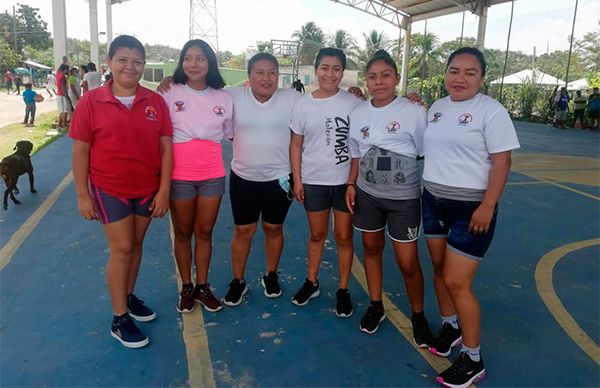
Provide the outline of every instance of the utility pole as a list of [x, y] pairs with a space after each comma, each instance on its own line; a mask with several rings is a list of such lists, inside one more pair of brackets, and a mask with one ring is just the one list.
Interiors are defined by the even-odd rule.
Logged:
[[17, 30], [16, 15], [15, 6], [12, 7], [13, 13], [13, 33], [14, 47], [14, 51], [16, 55], [18, 53], [17, 42]]

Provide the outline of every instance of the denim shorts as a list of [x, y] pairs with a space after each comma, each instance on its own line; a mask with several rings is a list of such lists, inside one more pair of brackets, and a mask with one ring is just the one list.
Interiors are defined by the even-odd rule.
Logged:
[[448, 199], [435, 196], [425, 189], [424, 189], [421, 202], [422, 208], [423, 227], [426, 238], [446, 238], [448, 247], [460, 255], [466, 257], [478, 260], [482, 259], [489, 247], [493, 238], [497, 217], [498, 207], [495, 208], [493, 217], [491, 221], [488, 233], [477, 235], [470, 233], [468, 229], [472, 214], [477, 209], [481, 202], [477, 201], [465, 201]]
[[326, 185], [322, 185], [304, 184], [304, 206], [306, 211], [312, 211], [310, 212], [327, 210], [333, 207], [334, 210], [340, 211], [348, 213], [350, 212], [346, 204], [345, 197], [347, 185], [345, 184], [332, 186]]
[[220, 197], [224, 194], [226, 182], [225, 177], [219, 177], [221, 178], [216, 178], [199, 181], [172, 180], [170, 191], [170, 200], [183, 200], [198, 197]]
[[102, 189], [96, 186], [91, 185], [92, 196], [96, 202], [99, 219], [102, 224], [109, 224], [125, 218], [131, 215], [135, 215], [145, 217], [150, 217], [152, 213], [149, 209], [155, 194], [155, 193], [145, 197], [132, 199], [117, 197], [107, 193]]

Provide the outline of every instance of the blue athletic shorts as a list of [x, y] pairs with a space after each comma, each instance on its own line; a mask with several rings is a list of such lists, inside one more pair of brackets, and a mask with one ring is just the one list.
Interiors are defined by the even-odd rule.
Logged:
[[132, 215], [136, 215], [144, 217], [150, 217], [151, 213], [149, 207], [156, 193], [150, 195], [142, 198], [138, 198], [130, 199], [113, 196], [107, 193], [102, 189], [92, 185], [91, 188], [92, 194], [97, 206], [99, 219], [101, 223], [106, 224], [112, 223], [120, 220]]
[[495, 210], [489, 229], [488, 233], [475, 235], [469, 232], [468, 228], [472, 214], [477, 209], [481, 202], [475, 201], [464, 201], [448, 199], [435, 196], [424, 188], [421, 204], [422, 208], [423, 227], [426, 238], [446, 238], [448, 247], [460, 255], [474, 259], [481, 260], [490, 246], [494, 234], [498, 210], [497, 206]]
[[350, 212], [346, 204], [345, 197], [347, 185], [345, 184], [335, 186], [323, 185], [303, 184], [304, 190], [304, 206], [306, 211], [320, 211], [332, 208], [336, 210], [348, 213]]

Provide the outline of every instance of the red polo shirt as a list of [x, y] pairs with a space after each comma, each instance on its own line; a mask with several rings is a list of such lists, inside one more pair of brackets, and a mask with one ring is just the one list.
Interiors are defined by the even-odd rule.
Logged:
[[74, 112], [69, 132], [70, 138], [91, 144], [90, 155], [89, 175], [91, 183], [112, 195], [127, 198], [138, 198], [147, 196], [159, 190], [161, 159], [159, 138], [163, 136], [172, 136], [172, 126], [168, 108], [160, 95], [138, 85], [134, 101], [130, 111], [114, 97], [110, 89], [112, 83], [111, 79], [105, 86], [91, 90], [84, 94]]
[[56, 94], [60, 96], [62, 96], [65, 94], [62, 89], [62, 79], [65, 78], [65, 74], [61, 71], [58, 71], [57, 69], [55, 79], [56, 77]]

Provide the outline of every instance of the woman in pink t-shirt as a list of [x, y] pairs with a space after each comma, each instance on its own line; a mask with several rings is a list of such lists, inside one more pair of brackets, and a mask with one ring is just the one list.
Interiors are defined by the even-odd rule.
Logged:
[[[218, 70], [216, 55], [207, 43], [201, 40], [190, 40], [182, 47], [178, 65], [173, 76], [173, 86], [163, 96], [167, 103], [173, 124], [174, 162], [170, 200], [170, 206], [175, 235], [174, 250], [178, 268], [183, 283], [176, 309], [181, 313], [188, 313], [194, 310], [194, 301], [198, 301], [208, 311], [215, 312], [222, 309], [221, 303], [211, 292], [208, 282], [208, 274], [212, 250], [212, 233], [225, 187], [225, 170], [222, 157], [221, 140], [225, 137], [232, 138], [232, 119], [233, 107], [232, 98], [222, 90], [225, 84]], [[194, 260], [196, 267], [196, 287], [191, 281], [192, 259], [192, 235], [195, 239]]]

